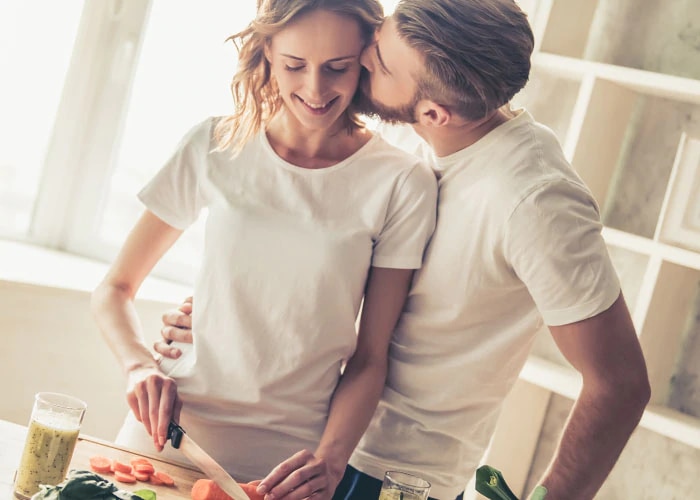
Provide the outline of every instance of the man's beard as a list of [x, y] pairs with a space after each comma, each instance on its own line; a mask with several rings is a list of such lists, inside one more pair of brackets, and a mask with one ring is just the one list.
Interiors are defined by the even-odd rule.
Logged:
[[412, 124], [417, 122], [415, 115], [415, 111], [418, 100], [416, 95], [409, 104], [397, 107], [392, 107], [386, 106], [372, 99], [371, 92], [369, 74], [363, 67], [357, 91], [353, 99], [353, 103], [357, 111], [372, 118], [377, 118], [383, 121], [391, 124], [404, 123]]

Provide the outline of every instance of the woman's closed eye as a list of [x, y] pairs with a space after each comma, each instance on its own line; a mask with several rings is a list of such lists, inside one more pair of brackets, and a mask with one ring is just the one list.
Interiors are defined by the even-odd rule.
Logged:
[[344, 73], [348, 71], [349, 67], [349, 65], [345, 64], [341, 66], [328, 66], [327, 69], [332, 72], [335, 73]]
[[[341, 74], [347, 72], [349, 68], [348, 64], [340, 66], [325, 66], [325, 70], [332, 73]], [[307, 66], [303, 65], [294, 66], [285, 65], [285, 71], [296, 72], [303, 70]]]

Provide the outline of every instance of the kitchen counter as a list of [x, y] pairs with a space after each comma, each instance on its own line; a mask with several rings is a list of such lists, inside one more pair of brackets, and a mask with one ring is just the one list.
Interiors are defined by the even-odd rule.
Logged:
[[[134, 456], [144, 456], [152, 462], [157, 470], [165, 471], [172, 476], [175, 481], [175, 486], [171, 487], [163, 486], [155, 486], [149, 483], [138, 482], [134, 484], [125, 484], [114, 481], [114, 477], [110, 474], [102, 475], [107, 479], [113, 482], [121, 489], [133, 491], [144, 488], [156, 491], [158, 500], [169, 499], [189, 499], [192, 486], [196, 480], [205, 477], [201, 472], [186, 465], [162, 460], [154, 455], [143, 455], [139, 453], [135, 453], [109, 442], [87, 436], [81, 435], [76, 446], [71, 463], [70, 468], [89, 470], [89, 458], [94, 455], [101, 455], [111, 459], [128, 463]], [[12, 500], [13, 480], [16, 468], [19, 463], [24, 444], [27, 429], [23, 426], [0, 420], [0, 500]]]

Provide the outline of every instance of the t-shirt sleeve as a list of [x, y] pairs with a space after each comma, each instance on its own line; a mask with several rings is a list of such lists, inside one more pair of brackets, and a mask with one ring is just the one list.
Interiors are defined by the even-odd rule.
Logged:
[[207, 204], [201, 188], [206, 169], [207, 158], [211, 148], [210, 144], [212, 120], [208, 119], [189, 130], [181, 140], [174, 152], [159, 171], [137, 195], [147, 208], [166, 223], [178, 229], [185, 229], [197, 220], [202, 208]]
[[389, 203], [384, 226], [374, 244], [372, 266], [377, 267], [412, 269], [421, 268], [424, 250], [435, 228], [437, 206], [437, 181], [432, 171], [422, 163], [417, 163], [397, 185]]
[[583, 186], [570, 181], [562, 180], [540, 186], [522, 200], [511, 214], [504, 239], [504, 254], [515, 272], [527, 287], [546, 324], [553, 326], [568, 324], [594, 316], [610, 307], [620, 294], [620, 284], [601, 233], [602, 227], [597, 204], [588, 190]]

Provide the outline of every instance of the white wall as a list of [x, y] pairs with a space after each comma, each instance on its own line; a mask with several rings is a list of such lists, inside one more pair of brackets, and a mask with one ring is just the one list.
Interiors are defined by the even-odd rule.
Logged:
[[[84, 433], [109, 440], [113, 439], [127, 411], [125, 396], [125, 379], [114, 357], [103, 340], [90, 313], [88, 292], [48, 287], [0, 280], [0, 322], [4, 344], [0, 352], [0, 418], [24, 425], [28, 424], [34, 395], [37, 391], [50, 391], [66, 393], [87, 401], [88, 407], [82, 429]], [[160, 302], [141, 300], [136, 303], [147, 337], [151, 341], [159, 337], [161, 313], [174, 305]]]

